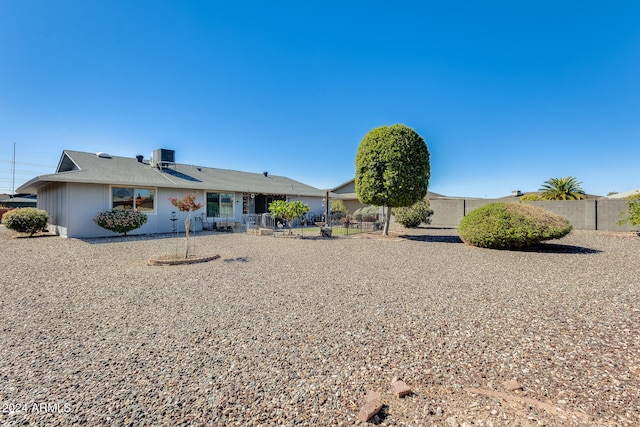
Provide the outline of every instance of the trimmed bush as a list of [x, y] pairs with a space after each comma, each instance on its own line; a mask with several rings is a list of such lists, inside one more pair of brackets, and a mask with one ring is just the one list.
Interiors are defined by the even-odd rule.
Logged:
[[393, 213], [397, 222], [404, 226], [406, 228], [413, 228], [417, 227], [422, 223], [429, 224], [431, 215], [433, 215], [433, 211], [430, 207], [429, 201], [423, 199], [408, 207], [393, 208]]
[[9, 229], [18, 232], [27, 233], [31, 236], [40, 231], [47, 231], [48, 215], [45, 210], [34, 208], [18, 208], [5, 213], [2, 218], [2, 223]]
[[519, 200], [522, 201], [539, 201], [546, 200], [539, 195], [534, 193], [530, 193], [532, 194], [529, 194], [521, 196]]
[[99, 226], [107, 230], [118, 233], [122, 233], [126, 236], [128, 232], [139, 228], [147, 222], [147, 215], [141, 212], [119, 209], [100, 212], [92, 220]]
[[521, 248], [533, 245], [545, 240], [558, 239], [565, 236], [571, 232], [572, 228], [568, 220], [556, 214], [536, 206], [525, 203], [508, 203], [500, 202], [488, 204], [472, 211], [464, 217], [458, 228], [459, 235], [465, 243], [484, 248]]
[[0, 206], [0, 223], [2, 223], [2, 219], [5, 213], [6, 213], [14, 209], [15, 208], [10, 208], [2, 206]]

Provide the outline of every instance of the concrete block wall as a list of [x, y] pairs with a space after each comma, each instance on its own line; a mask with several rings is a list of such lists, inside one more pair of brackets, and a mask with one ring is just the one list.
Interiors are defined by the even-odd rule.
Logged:
[[434, 212], [431, 218], [431, 225], [437, 227], [457, 227], [462, 218], [465, 216], [465, 199], [435, 199], [430, 201], [430, 207]]
[[[544, 201], [528, 202], [558, 214], [569, 220], [575, 230], [597, 230], [617, 232], [632, 231], [639, 229], [628, 224], [620, 226], [616, 223], [621, 219], [621, 213], [626, 212], [629, 200], [621, 199], [586, 199], [588, 200], [564, 201]], [[496, 202], [504, 202], [504, 199], [435, 199], [429, 201], [434, 213], [431, 219], [431, 227], [457, 227], [462, 218], [469, 212], [486, 204]]]
[[597, 201], [597, 229], [604, 230], [618, 230], [627, 231], [638, 230], [637, 226], [634, 227], [627, 223], [623, 226], [618, 226], [617, 223], [622, 217], [626, 218], [627, 214], [621, 215], [621, 213], [626, 213], [628, 208], [628, 204], [630, 200], [620, 199], [602, 199]]
[[597, 200], [593, 200], [588, 200], [552, 201], [544, 201], [526, 202], [558, 214], [563, 217], [569, 220], [574, 229], [587, 230], [597, 230], [597, 213], [596, 204]]

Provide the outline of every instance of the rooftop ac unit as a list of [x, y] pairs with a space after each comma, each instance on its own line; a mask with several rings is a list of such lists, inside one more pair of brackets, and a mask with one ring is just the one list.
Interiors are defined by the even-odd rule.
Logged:
[[163, 149], [157, 149], [152, 152], [151, 157], [151, 162], [152, 166], [161, 168], [170, 163], [175, 163], [175, 150]]

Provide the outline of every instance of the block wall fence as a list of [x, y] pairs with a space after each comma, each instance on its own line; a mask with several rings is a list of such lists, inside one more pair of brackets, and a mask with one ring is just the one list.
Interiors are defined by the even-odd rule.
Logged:
[[[634, 231], [639, 229], [627, 223], [621, 226], [617, 225], [617, 221], [621, 219], [621, 214], [626, 211], [630, 200], [622, 199], [589, 199], [585, 200], [559, 201], [534, 201], [521, 203], [530, 203], [556, 213], [569, 220], [575, 230], [598, 230], [615, 232]], [[505, 202], [505, 199], [434, 199], [429, 201], [434, 213], [431, 219], [431, 226], [438, 227], [457, 227], [464, 216], [471, 211], [484, 205], [495, 202]]]

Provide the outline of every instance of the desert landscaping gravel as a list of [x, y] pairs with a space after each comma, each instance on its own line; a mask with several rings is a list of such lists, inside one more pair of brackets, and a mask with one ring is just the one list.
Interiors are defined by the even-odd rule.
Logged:
[[[366, 424], [394, 426], [433, 426], [640, 425], [640, 238], [634, 234], [579, 231], [527, 251], [498, 251], [463, 245], [454, 229], [395, 230], [389, 238], [374, 234], [345, 238], [291, 238], [229, 233], [198, 234], [193, 240], [196, 255], [220, 255], [219, 259], [191, 265], [149, 266], [147, 260], [180, 251], [184, 241], [167, 236], [138, 236], [83, 240], [55, 237], [19, 238], [0, 226], [0, 425], [226, 426], [365, 425], [357, 417], [368, 389], [381, 394], [383, 408]], [[413, 391], [400, 399], [394, 392], [391, 382], [400, 377]]]

